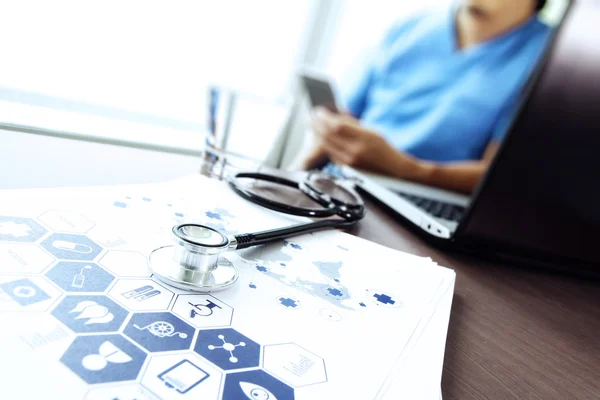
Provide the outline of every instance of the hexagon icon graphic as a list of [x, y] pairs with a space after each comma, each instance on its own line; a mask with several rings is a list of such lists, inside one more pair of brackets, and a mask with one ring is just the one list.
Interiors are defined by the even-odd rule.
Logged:
[[58, 286], [67, 292], [104, 292], [114, 280], [114, 276], [107, 272], [96, 264], [88, 262], [74, 261], [63, 261], [58, 263], [47, 272], [46, 276]]
[[150, 279], [119, 279], [109, 292], [109, 296], [130, 310], [137, 311], [154, 311], [167, 310], [174, 295], [170, 290]]
[[103, 332], [115, 332], [119, 330], [128, 314], [127, 311], [106, 296], [98, 295], [68, 295], [62, 300], [52, 312], [56, 318], [75, 332], [80, 333]]
[[293, 389], [276, 378], [261, 370], [253, 370], [242, 372], [230, 373], [226, 375], [223, 394], [223, 398], [229, 400], [265, 400], [269, 399], [284, 400], [292, 400], [295, 398]]
[[68, 233], [78, 233], [83, 234], [89, 231], [95, 224], [85, 216], [77, 212], [57, 210], [49, 210], [37, 218], [53, 231]]
[[70, 234], [54, 233], [39, 244], [57, 258], [64, 260], [74, 260], [89, 261], [93, 260], [99, 255], [103, 248], [97, 244], [87, 237], [87, 236], [75, 234]]
[[2, 276], [0, 286], [0, 311], [46, 311], [61, 295], [60, 291], [49, 282], [43, 278], [39, 277], [28, 277]]
[[125, 238], [119, 235], [119, 230], [115, 230], [114, 228], [107, 225], [95, 225], [87, 234], [89, 238], [102, 245], [105, 249], [110, 250], [120, 249], [121, 250], [126, 250], [130, 248], [128, 243]]
[[112, 385], [108, 387], [96, 387], [91, 389], [84, 398], [84, 400], [112, 400], [119, 399], [128, 400], [132, 399], [139, 400], [161, 400], [138, 383], [129, 383], [131, 384]]
[[194, 350], [208, 360], [214, 364], [225, 370], [232, 370], [259, 366], [260, 360], [260, 345], [232, 328], [224, 329], [202, 330], [199, 333]]
[[189, 399], [217, 399], [220, 391], [222, 380], [222, 373], [213, 365], [193, 352], [183, 354], [152, 356], [142, 377], [141, 381], [144, 386], [159, 397], [165, 399], [176, 398]]
[[125, 277], [150, 277], [151, 273], [147, 267], [147, 261], [145, 256], [138, 252], [131, 251], [111, 250], [101, 257], [98, 263], [116, 275], [116, 276]]
[[42, 249], [37, 244], [7, 243], [0, 243], [0, 271], [5, 272], [21, 274], [35, 274], [40, 273], [55, 261], [55, 258], [50, 255]]
[[172, 311], [183, 318], [187, 322], [199, 328], [214, 327], [226, 327], [231, 325], [233, 313], [233, 309], [226, 304], [212, 296], [208, 295], [179, 295], [175, 302]]
[[168, 312], [157, 312], [155, 313], [135, 313], [127, 325], [124, 330], [124, 334], [146, 349], [151, 352], [155, 352], [179, 350], [185, 350], [190, 348], [195, 331], [195, 329], [174, 315]]
[[286, 344], [268, 345], [264, 347], [263, 362], [263, 369], [278, 378], [294, 387], [298, 387], [303, 386], [326, 382], [327, 378], [324, 360], [320, 357], [293, 343]]
[[35, 312], [28, 315], [19, 315], [18, 326], [14, 326], [19, 332], [20, 339], [25, 343], [39, 355], [47, 359], [54, 360], [60, 359], [77, 335], [66, 327], [50, 314]]
[[98, 335], [80, 336], [75, 339], [60, 360], [63, 364], [89, 384], [129, 381], [136, 379], [147, 357], [146, 353], [118, 333], [110, 335]]
[[0, 216], [0, 241], [27, 242], [35, 242], [47, 233], [47, 230], [30, 218], [25, 218], [6, 216]]

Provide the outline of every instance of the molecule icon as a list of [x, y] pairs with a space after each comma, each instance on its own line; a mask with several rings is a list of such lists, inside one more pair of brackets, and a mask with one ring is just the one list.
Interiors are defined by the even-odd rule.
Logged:
[[238, 362], [238, 358], [236, 358], [233, 354], [233, 350], [238, 346], [242, 347], [247, 346], [245, 342], [241, 341], [237, 344], [228, 343], [225, 339], [224, 335], [221, 334], [217, 337], [223, 341], [223, 345], [221, 346], [208, 345], [208, 350], [213, 350], [221, 348], [229, 352], [230, 356], [229, 361], [232, 363], [236, 363]]

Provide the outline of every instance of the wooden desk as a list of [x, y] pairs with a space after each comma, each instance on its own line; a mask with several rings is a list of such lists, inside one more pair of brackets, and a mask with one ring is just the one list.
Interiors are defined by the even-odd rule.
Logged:
[[444, 400], [493, 399], [600, 399], [600, 284], [556, 274], [490, 263], [464, 256], [436, 250], [394, 221], [391, 216], [372, 203], [368, 202], [369, 214], [352, 233], [364, 238], [389, 247], [421, 256], [428, 256], [441, 265], [454, 269], [457, 277], [445, 355], [442, 390]]

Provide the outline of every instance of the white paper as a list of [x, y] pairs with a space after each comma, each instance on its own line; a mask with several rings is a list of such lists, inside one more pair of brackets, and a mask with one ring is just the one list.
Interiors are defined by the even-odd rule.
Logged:
[[0, 197], [0, 314], [6, 328], [0, 346], [3, 356], [0, 370], [7, 384], [0, 387], [0, 398], [114, 399], [119, 398], [273, 398], [279, 399], [382, 398], [397, 379], [407, 357], [430, 320], [442, 296], [452, 289], [454, 273], [426, 259], [404, 254], [334, 230], [301, 236], [262, 247], [226, 254], [241, 273], [234, 287], [211, 295], [194, 294], [170, 287], [151, 277], [143, 262], [151, 251], [170, 242], [169, 232], [173, 224], [183, 221], [198, 221], [235, 234], [295, 224], [303, 220], [263, 209], [239, 198], [224, 184], [196, 176], [161, 184], [45, 191], [4, 192]]

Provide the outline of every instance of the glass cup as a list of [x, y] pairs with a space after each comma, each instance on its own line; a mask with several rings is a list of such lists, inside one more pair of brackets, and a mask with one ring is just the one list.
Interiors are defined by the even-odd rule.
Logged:
[[240, 171], [256, 171], [264, 169], [263, 162], [231, 151], [228, 146], [230, 137], [232, 124], [239, 97], [238, 93], [233, 90], [221, 87], [211, 86], [207, 92], [207, 123], [204, 144], [204, 150], [201, 157], [200, 173], [211, 178], [224, 179], [230, 174]]

